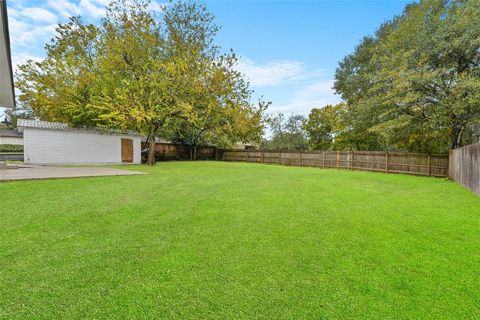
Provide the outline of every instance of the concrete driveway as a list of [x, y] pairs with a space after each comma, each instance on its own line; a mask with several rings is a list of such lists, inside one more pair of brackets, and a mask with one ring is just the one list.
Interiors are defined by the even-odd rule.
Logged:
[[24, 165], [14, 168], [0, 169], [0, 181], [30, 180], [31, 179], [46, 179], [67, 178], [86, 177], [109, 176], [138, 175], [146, 173], [142, 172], [104, 167], [69, 167], [47, 166], [22, 166]]

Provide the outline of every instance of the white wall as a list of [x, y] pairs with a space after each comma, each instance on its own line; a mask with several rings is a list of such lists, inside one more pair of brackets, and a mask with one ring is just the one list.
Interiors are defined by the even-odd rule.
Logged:
[[8, 144], [21, 145], [25, 144], [23, 142], [23, 138], [17, 137], [0, 137], [0, 144]]
[[30, 128], [24, 128], [24, 162], [31, 164], [121, 164], [121, 138], [126, 138], [133, 139], [134, 159], [133, 164], [140, 164], [141, 160], [141, 141], [140, 137], [95, 134]]

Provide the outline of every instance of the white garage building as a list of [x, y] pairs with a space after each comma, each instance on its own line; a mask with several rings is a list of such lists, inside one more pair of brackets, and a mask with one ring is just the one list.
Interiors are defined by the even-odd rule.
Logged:
[[23, 132], [24, 146], [24, 162], [27, 164], [119, 164], [124, 163], [137, 164], [141, 164], [141, 136], [133, 134], [122, 133], [110, 130], [104, 130], [97, 128], [74, 128], [62, 123], [19, 119], [17, 125], [18, 129]]

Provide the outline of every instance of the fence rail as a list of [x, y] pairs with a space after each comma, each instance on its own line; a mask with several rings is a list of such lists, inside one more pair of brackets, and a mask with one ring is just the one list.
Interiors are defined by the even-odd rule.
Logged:
[[469, 145], [458, 149], [450, 150], [449, 155], [450, 159], [449, 166], [449, 177], [477, 194], [480, 195], [480, 142], [475, 144]]
[[273, 151], [251, 150], [223, 150], [222, 155], [222, 160], [227, 161], [239, 161], [248, 162], [267, 163], [298, 166], [305, 166], [327, 168], [340, 168], [354, 170], [358, 170], [375, 171], [389, 173], [400, 173], [426, 176], [447, 177], [449, 160], [447, 154], [427, 154], [395, 152], [357, 151]]

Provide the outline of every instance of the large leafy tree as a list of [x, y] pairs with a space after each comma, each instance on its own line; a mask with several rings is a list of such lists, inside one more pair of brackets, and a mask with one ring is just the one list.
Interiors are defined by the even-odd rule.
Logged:
[[364, 39], [354, 52], [341, 62], [337, 71], [335, 87], [347, 103], [353, 131], [366, 132], [388, 148], [404, 149], [416, 151], [441, 152], [476, 141], [479, 133], [480, 105], [480, 3], [476, 1], [459, 0], [447, 1], [426, 0], [407, 6], [403, 14], [381, 26], [375, 35]]
[[[193, 136], [195, 143], [206, 132], [233, 140], [242, 138], [246, 126], [257, 127], [257, 134], [262, 131], [261, 117], [255, 116], [265, 110], [249, 104], [250, 93], [242, 75], [233, 71], [234, 55], [221, 56], [213, 41], [218, 28], [213, 22], [213, 17], [204, 6], [194, 2], [176, 2], [164, 7], [160, 14], [149, 11], [149, 0], [114, 0], [107, 8], [106, 16], [100, 26], [85, 24], [77, 17], [71, 18], [69, 23], [59, 25], [56, 37], [46, 47], [46, 58], [40, 62], [28, 62], [21, 66], [17, 79], [17, 86], [22, 92], [20, 100], [32, 109], [36, 116], [46, 120], [67, 122], [72, 125], [93, 125], [140, 131], [148, 137], [150, 154], [147, 163], [154, 163], [155, 136], [180, 132]], [[250, 121], [240, 125], [239, 117], [248, 113]], [[239, 109], [244, 112], [232, 112]]]
[[[343, 133], [343, 142], [347, 149], [362, 150], [378, 150], [383, 148], [382, 140], [384, 140], [380, 134], [371, 129], [382, 121], [377, 115], [383, 111], [382, 106], [384, 106], [371, 101], [371, 90], [375, 83], [371, 77], [379, 67], [372, 60], [373, 52], [377, 42], [376, 37], [365, 37], [362, 42], [356, 49], [354, 53], [347, 56], [340, 62], [336, 73], [335, 88], [342, 96], [345, 102], [341, 116], [345, 129]], [[377, 32], [377, 37], [379, 37], [385, 32], [389, 25], [385, 23]]]
[[[263, 114], [268, 104], [261, 101], [257, 108], [250, 103], [251, 91], [248, 84], [243, 77], [235, 68], [237, 61], [235, 54], [220, 54], [218, 47], [212, 44], [218, 28], [213, 22], [213, 16], [196, 5], [190, 6], [181, 4], [166, 15], [165, 19], [169, 35], [169, 49], [177, 62], [174, 67], [179, 76], [180, 82], [180, 93], [178, 102], [183, 108], [183, 112], [170, 126], [170, 139], [192, 146], [192, 159], [196, 159], [197, 144], [207, 144], [221, 146], [226, 146], [239, 141], [247, 142], [258, 142], [263, 134]], [[184, 36], [185, 30], [189, 30], [188, 36]]]
[[322, 108], [313, 108], [310, 112], [304, 126], [307, 135], [310, 148], [314, 150], [327, 150], [336, 149], [335, 147], [341, 137], [343, 129], [341, 114], [344, 104], [340, 104], [336, 105], [328, 105]]
[[308, 148], [307, 134], [305, 130], [305, 124], [307, 120], [305, 116], [298, 114], [292, 114], [287, 117], [284, 114], [280, 113], [275, 115], [270, 116], [268, 120], [271, 133], [271, 138], [263, 141], [262, 146], [263, 148], [273, 150], [304, 150]]
[[195, 161], [197, 145], [202, 144], [216, 145], [222, 147], [230, 145], [236, 142], [259, 142], [263, 133], [263, 114], [268, 104], [260, 100], [257, 108], [249, 103], [251, 93], [241, 74], [234, 69], [236, 58], [232, 55], [227, 55], [219, 58], [215, 64], [207, 61], [196, 68], [188, 68], [183, 72], [187, 74], [192, 71], [197, 75], [193, 77], [188, 77], [189, 81], [182, 87], [184, 92], [181, 103], [183, 107], [183, 112], [170, 126], [171, 139], [191, 146], [192, 157]]
[[102, 72], [100, 79], [102, 87], [89, 105], [93, 110], [98, 110], [100, 123], [116, 128], [139, 130], [147, 136], [149, 144], [149, 154], [147, 162], [152, 165], [155, 161], [155, 137], [161, 133], [167, 123], [174, 117], [182, 113], [182, 106], [177, 103], [178, 97], [178, 81], [174, 66], [177, 62], [168, 47], [170, 35], [164, 32], [164, 21], [156, 19], [155, 15], [148, 10], [148, 2], [134, 2], [118, 1], [111, 3], [107, 10], [106, 17], [103, 21], [102, 46], [97, 58]]

